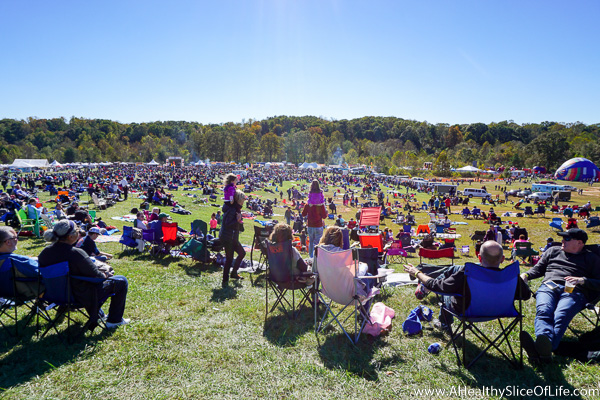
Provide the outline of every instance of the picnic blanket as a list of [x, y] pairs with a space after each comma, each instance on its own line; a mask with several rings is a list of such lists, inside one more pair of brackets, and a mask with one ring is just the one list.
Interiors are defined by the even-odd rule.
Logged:
[[128, 222], [132, 222], [135, 221], [136, 217], [137, 216], [129, 215], [125, 215], [123, 216], [119, 216], [111, 217], [112, 219], [117, 220]]
[[97, 243], [102, 243], [119, 242], [121, 236], [99, 235], [97, 239], [94, 241]]

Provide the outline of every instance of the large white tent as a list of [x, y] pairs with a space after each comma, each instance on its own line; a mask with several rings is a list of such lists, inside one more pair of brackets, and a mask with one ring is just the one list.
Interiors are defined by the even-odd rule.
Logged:
[[317, 163], [309, 163], [305, 162], [298, 167], [301, 169], [309, 169], [307, 168], [314, 169], [318, 169], [319, 167]]
[[46, 168], [50, 166], [47, 159], [15, 159], [11, 165], [9, 166], [12, 168]]
[[456, 172], [480, 172], [481, 170], [475, 167], [471, 166], [467, 166], [460, 168], [456, 169]]

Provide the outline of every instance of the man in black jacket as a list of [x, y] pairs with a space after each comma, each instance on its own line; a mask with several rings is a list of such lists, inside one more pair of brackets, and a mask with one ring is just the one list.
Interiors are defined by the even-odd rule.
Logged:
[[[237, 190], [234, 196], [234, 203], [226, 202], [222, 207], [223, 216], [219, 238], [223, 244], [226, 256], [226, 260], [223, 273], [222, 288], [228, 287], [229, 278], [238, 280], [243, 278], [238, 273], [238, 269], [246, 254], [245, 250], [239, 241], [239, 234], [240, 230], [243, 226], [241, 216], [241, 209], [246, 197], [243, 192]], [[237, 259], [233, 260], [234, 253], [238, 254]]]
[[[464, 266], [455, 266], [446, 269], [434, 278], [409, 264], [404, 266], [406, 272], [416, 277], [423, 285], [428, 290], [440, 293], [447, 293], [462, 294], [465, 286]], [[504, 261], [503, 249], [501, 245], [495, 241], [487, 241], [481, 245], [479, 256], [481, 266], [491, 269], [499, 269], [500, 264]], [[471, 300], [471, 295], [467, 284], [463, 299], [450, 295], [443, 295], [442, 298], [446, 307], [455, 312], [459, 313], [463, 313], [463, 300], [466, 309], [469, 307]], [[525, 300], [530, 298], [531, 293], [525, 282], [520, 278], [515, 293], [515, 299], [520, 299]], [[448, 331], [450, 325], [453, 321], [453, 317], [449, 313], [444, 313], [439, 316], [441, 329]]]
[[552, 352], [556, 350], [572, 318], [583, 309], [586, 303], [597, 297], [600, 290], [600, 257], [585, 248], [588, 237], [585, 231], [575, 228], [557, 234], [563, 238], [561, 247], [552, 247], [543, 253], [538, 263], [529, 272], [520, 275], [525, 282], [544, 276], [543, 281], [536, 294], [535, 342], [527, 332], [522, 333], [521, 338], [523, 345], [531, 360], [547, 362], [551, 360]]

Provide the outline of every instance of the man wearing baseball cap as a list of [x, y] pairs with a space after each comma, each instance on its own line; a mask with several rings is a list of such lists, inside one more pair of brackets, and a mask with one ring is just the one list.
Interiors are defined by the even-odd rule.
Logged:
[[[543, 253], [538, 263], [528, 272], [521, 275], [524, 281], [543, 277], [543, 281], [536, 294], [535, 341], [525, 330], [520, 334], [523, 347], [528, 353], [530, 360], [546, 362], [551, 360], [552, 353], [558, 346], [560, 341], [573, 317], [582, 310], [586, 303], [595, 298], [600, 291], [600, 257], [585, 248], [588, 237], [587, 233], [580, 229], [574, 228], [557, 234], [562, 237], [562, 246], [553, 246]], [[565, 282], [575, 286], [571, 293], [565, 292]]]

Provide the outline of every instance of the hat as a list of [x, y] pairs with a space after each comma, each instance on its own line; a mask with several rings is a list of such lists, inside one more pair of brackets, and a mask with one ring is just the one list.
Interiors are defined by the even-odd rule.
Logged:
[[547, 240], [549, 242], [551, 242], [555, 240], [551, 237], [548, 237]]
[[587, 233], [583, 230], [576, 228], [572, 228], [565, 232], [559, 232], [558, 235], [562, 237], [567, 238], [567, 237], [571, 239], [580, 240], [585, 244], [588, 238], [588, 237]]
[[102, 234], [101, 233], [101, 232], [99, 228], [97, 227], [91, 227], [93, 228], [89, 229], [88, 233]]
[[160, 213], [158, 216], [159, 219], [166, 218], [164, 217], [169, 218], [169, 214], [164, 213]]

